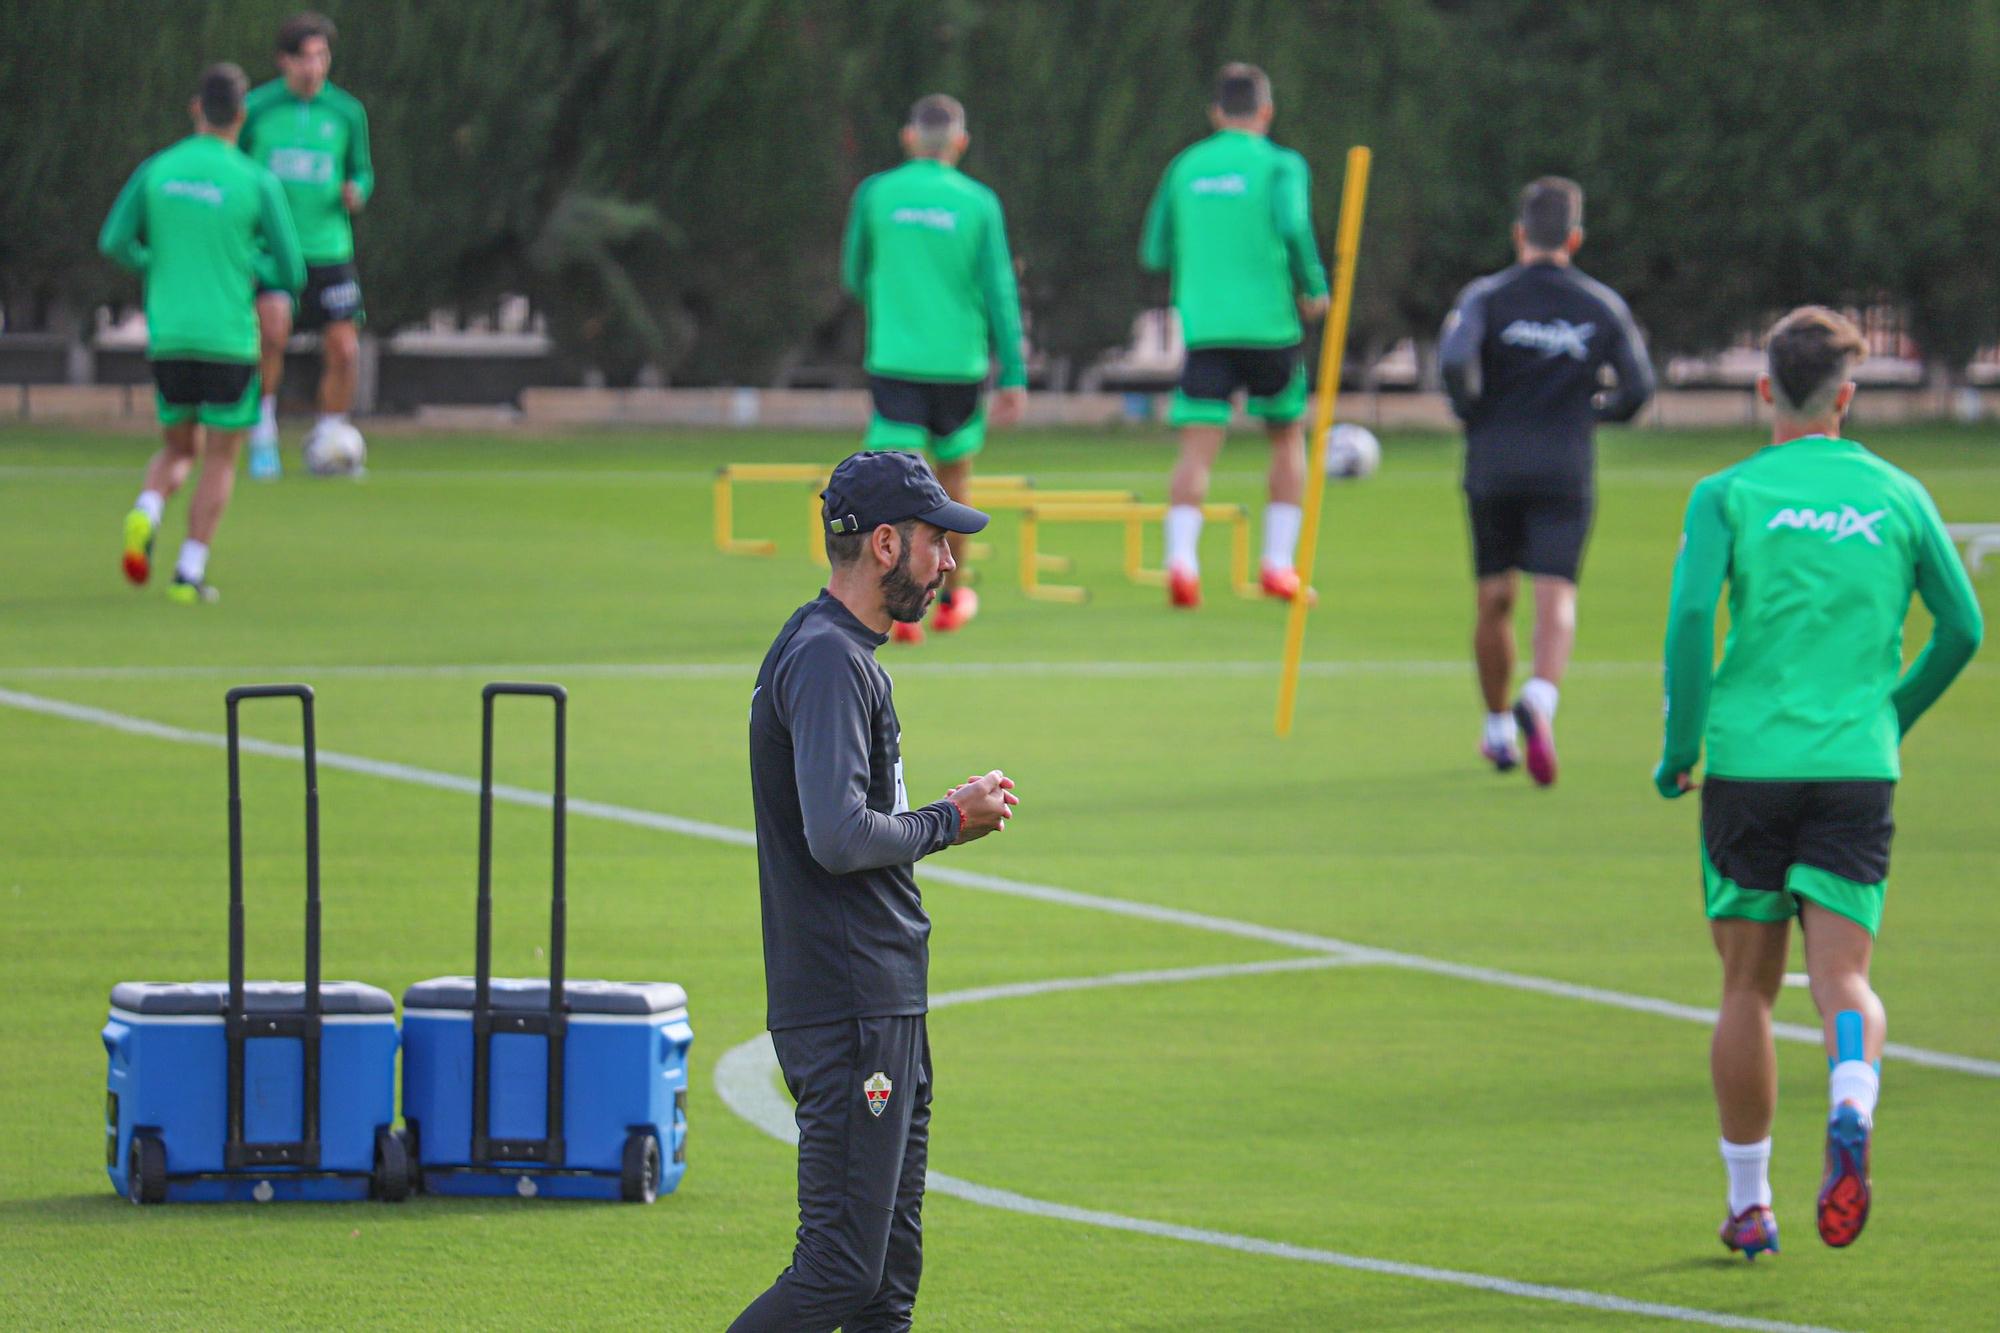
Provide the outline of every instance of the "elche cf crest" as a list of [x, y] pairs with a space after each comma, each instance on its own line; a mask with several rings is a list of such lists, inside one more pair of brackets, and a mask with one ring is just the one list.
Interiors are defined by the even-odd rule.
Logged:
[[883, 1072], [877, 1071], [864, 1082], [864, 1088], [868, 1109], [872, 1115], [879, 1117], [885, 1110], [889, 1102], [892, 1091], [892, 1082]]

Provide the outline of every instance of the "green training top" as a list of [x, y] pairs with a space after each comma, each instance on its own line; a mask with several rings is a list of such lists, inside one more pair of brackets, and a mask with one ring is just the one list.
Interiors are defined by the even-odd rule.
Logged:
[[842, 284], [863, 303], [867, 317], [866, 370], [891, 378], [961, 383], [983, 381], [997, 355], [1001, 388], [1026, 385], [1017, 286], [1000, 203], [992, 190], [940, 161], [919, 158], [864, 180], [853, 195], [843, 249]]
[[[1942, 694], [1977, 649], [1984, 628], [1977, 598], [1930, 495], [1918, 481], [1851, 440], [1812, 435], [1765, 448], [1733, 467], [1704, 479], [1693, 489], [1673, 581], [1665, 651], [1667, 696], [1664, 753], [1654, 780], [1664, 795], [1676, 796], [1675, 774], [1693, 769], [1706, 737], [1709, 775], [1740, 780], [1893, 780], [1899, 777], [1899, 739]], [[1933, 636], [1907, 672], [1902, 671], [1903, 630], [1913, 589], [1934, 616]], [[1729, 585], [1730, 626], [1720, 668], [1714, 667], [1715, 605], [1725, 579]]]
[[304, 261], [282, 189], [274, 176], [219, 137], [198, 133], [142, 162], [121, 192], [103, 226], [98, 243], [103, 254], [143, 277], [150, 358], [255, 362], [259, 351], [259, 329], [253, 301], [258, 286], [297, 292], [305, 282]]
[[285, 188], [307, 263], [314, 266], [348, 263], [355, 254], [350, 216], [342, 198], [342, 184], [352, 181], [365, 201], [373, 192], [374, 180], [366, 116], [359, 100], [329, 82], [310, 101], [297, 98], [280, 78], [251, 90], [246, 100], [246, 118], [239, 141], [243, 151], [271, 170]]
[[1301, 155], [1250, 132], [1225, 129], [1185, 149], [1168, 167], [1147, 213], [1140, 252], [1141, 264], [1154, 271], [1171, 270], [1175, 305], [1187, 347], [1284, 347], [1300, 342], [1302, 334], [1296, 298], [1325, 296], [1328, 284], [1311, 225], [1309, 168]]

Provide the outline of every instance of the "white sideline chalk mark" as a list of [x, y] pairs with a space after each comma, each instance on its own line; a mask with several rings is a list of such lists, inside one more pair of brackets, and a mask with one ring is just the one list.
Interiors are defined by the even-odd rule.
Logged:
[[[1143, 902], [1086, 893], [938, 866], [925, 866], [921, 878], [938, 883], [1258, 941], [1353, 962], [1397, 968], [1708, 1025], [1717, 1017], [1711, 1008], [1363, 945], [1324, 936]], [[227, 745], [223, 734], [195, 731], [92, 707], [0, 688], [0, 706], [154, 739], [219, 749]], [[740, 847], [755, 847], [754, 833], [720, 824], [570, 796], [570, 813]], [[464, 794], [477, 794], [477, 781], [467, 777], [322, 749], [317, 752], [320, 767]], [[1884, 1054], [1904, 1063], [2000, 1079], [2000, 1061], [1888, 1042]], [[552, 804], [549, 792], [496, 784], [495, 799], [545, 810]], [[303, 758], [300, 747], [243, 737], [243, 752], [293, 761]], [[1783, 1022], [1772, 1024], [1775, 1035], [1789, 1041], [1819, 1046], [1822, 1038], [1818, 1028]]]
[[1809, 989], [1810, 985], [1809, 975], [1804, 972], [1786, 972], [1783, 978], [1783, 986], [1791, 988]]
[[[1763, 1333], [1832, 1333], [1822, 1328], [1625, 1298], [1593, 1291], [1526, 1282], [1484, 1274], [1362, 1256], [1061, 1204], [979, 1184], [932, 1170], [927, 1173], [926, 1191], [1014, 1213], [1268, 1257], [1442, 1284], [1614, 1313]], [[779, 1066], [767, 1032], [727, 1050], [717, 1062], [714, 1075], [717, 1094], [732, 1113], [778, 1141], [796, 1147], [799, 1138], [791, 1102], [777, 1088]], [[1318, 957], [1045, 980], [958, 990], [931, 997], [933, 1010], [957, 1005], [1078, 990], [1260, 975], [1351, 965], [1356, 959]]]

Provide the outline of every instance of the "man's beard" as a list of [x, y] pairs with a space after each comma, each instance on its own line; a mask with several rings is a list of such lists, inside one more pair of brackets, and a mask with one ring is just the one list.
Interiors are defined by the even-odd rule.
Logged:
[[942, 584], [942, 575], [929, 585], [919, 584], [909, 573], [910, 549], [906, 545], [897, 566], [882, 575], [880, 583], [885, 609], [894, 621], [906, 623], [920, 622], [934, 594]]

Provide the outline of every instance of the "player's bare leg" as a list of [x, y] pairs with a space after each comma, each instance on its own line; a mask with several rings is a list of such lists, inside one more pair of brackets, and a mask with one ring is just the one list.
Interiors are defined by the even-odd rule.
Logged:
[[1266, 594], [1287, 601], [1300, 594], [1301, 580], [1295, 569], [1297, 541], [1301, 524], [1305, 477], [1304, 429], [1301, 422], [1268, 423], [1267, 432], [1271, 448], [1260, 584]]
[[150, 578], [151, 554], [166, 502], [186, 483], [199, 451], [199, 425], [191, 420], [164, 427], [163, 444], [147, 463], [142, 491], [125, 521], [123, 568], [128, 581], [142, 585]]
[[321, 418], [344, 417], [351, 411], [358, 377], [358, 330], [353, 320], [328, 323], [322, 335], [323, 368], [319, 387], [318, 402]]
[[1777, 1097], [1777, 1073], [1771, 1010], [1781, 989], [1789, 943], [1789, 923], [1726, 918], [1711, 921], [1712, 936], [1724, 971], [1722, 1001], [1711, 1043], [1711, 1074], [1721, 1131], [1720, 1149], [1729, 1175], [1729, 1216], [1720, 1232], [1724, 1245], [1753, 1259], [1757, 1253], [1778, 1250], [1768, 1177], [1770, 1138]]
[[[937, 608], [932, 617], [932, 627], [941, 632], [951, 632], [960, 628], [978, 612], [977, 593], [970, 587], [965, 565], [965, 549], [970, 539], [962, 534], [947, 534], [954, 566], [945, 573]], [[954, 501], [970, 504], [973, 468], [973, 458], [968, 457], [948, 462], [933, 462], [933, 469], [945, 491]]]
[[273, 479], [280, 475], [276, 402], [284, 374], [284, 352], [293, 327], [293, 310], [290, 297], [282, 292], [267, 292], [259, 295], [256, 302], [259, 330], [259, 373], [261, 384], [258, 421], [251, 434], [251, 475], [257, 479]]
[[1812, 995], [1822, 1018], [1825, 1046], [1832, 1068], [1829, 1078], [1831, 1112], [1828, 1124], [1823, 1182], [1818, 1205], [1818, 1226], [1824, 1242], [1842, 1248], [1858, 1238], [1867, 1220], [1871, 1199], [1870, 1140], [1879, 1085], [1879, 1063], [1886, 1035], [1886, 1014], [1868, 979], [1874, 937], [1859, 923], [1808, 901], [1801, 914]]
[[1475, 620], [1473, 648], [1480, 690], [1487, 714], [1480, 753], [1501, 772], [1511, 771], [1520, 761], [1516, 722], [1509, 701], [1517, 654], [1513, 616], [1518, 590], [1518, 574], [1511, 571], [1478, 579], [1475, 585]]
[[1179, 457], [1170, 479], [1170, 508], [1165, 521], [1165, 543], [1171, 605], [1188, 608], [1200, 605], [1198, 544], [1202, 526], [1201, 506], [1207, 495], [1211, 470], [1223, 446], [1226, 432], [1223, 426], [1191, 425], [1181, 428]]
[[1557, 769], [1553, 726], [1559, 699], [1559, 688], [1572, 652], [1575, 635], [1576, 583], [1561, 577], [1539, 575], [1534, 578], [1535, 618], [1533, 649], [1534, 673], [1524, 686], [1514, 709], [1518, 728], [1525, 734], [1526, 756], [1530, 773], [1538, 784], [1546, 786], [1555, 780]]
[[221, 431], [210, 429], [202, 448], [202, 464], [190, 505], [187, 540], [178, 556], [171, 595], [182, 602], [205, 602], [217, 600], [215, 590], [205, 581], [206, 562], [210, 546], [233, 492], [237, 461], [246, 433], [241, 430]]

